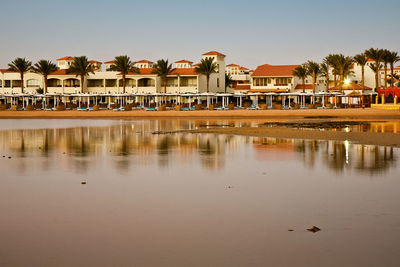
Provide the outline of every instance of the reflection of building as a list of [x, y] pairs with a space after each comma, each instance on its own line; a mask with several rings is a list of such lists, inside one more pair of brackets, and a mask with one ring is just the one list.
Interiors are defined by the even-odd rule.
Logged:
[[[211, 170], [224, 168], [227, 161], [227, 155], [233, 155], [238, 152], [243, 144], [251, 144], [257, 160], [273, 160], [280, 161], [300, 159], [304, 165], [310, 167], [325, 165], [339, 173], [347, 169], [372, 173], [387, 170], [393, 166], [397, 159], [394, 148], [353, 144], [348, 142], [282, 139], [239, 136], [230, 136], [214, 134], [174, 134], [160, 135], [151, 133], [157, 131], [169, 131], [179, 129], [191, 129], [213, 125], [242, 126], [248, 126], [253, 123], [227, 119], [218, 121], [214, 120], [163, 120], [127, 121], [105, 127], [79, 127], [55, 129], [15, 130], [0, 131], [0, 147], [12, 154], [14, 158], [28, 158], [45, 157], [51, 160], [56, 160], [66, 153], [66, 170], [71, 165], [81, 169], [94, 162], [85, 159], [92, 157], [115, 157], [119, 163], [121, 168], [134, 164], [147, 165], [155, 161], [161, 166], [166, 166], [170, 164], [199, 162], [203, 167]], [[387, 122], [385, 123], [373, 123], [363, 128], [350, 128], [355, 131], [378, 132], [398, 132], [400, 128], [400, 122]]]

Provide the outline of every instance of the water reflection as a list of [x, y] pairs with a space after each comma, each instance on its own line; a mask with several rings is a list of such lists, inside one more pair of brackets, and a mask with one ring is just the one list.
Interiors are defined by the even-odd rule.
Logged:
[[[347, 170], [373, 175], [378, 172], [384, 172], [396, 165], [398, 150], [388, 147], [352, 144], [348, 142], [304, 140], [293, 140], [273, 138], [263, 138], [206, 134], [186, 134], [156, 135], [151, 132], [163, 130], [188, 129], [211, 126], [229, 127], [234, 126], [257, 126], [261, 121], [246, 121], [224, 120], [220, 121], [204, 120], [149, 120], [145, 121], [121, 121], [106, 127], [82, 127], [43, 129], [32, 129], [24, 130], [20, 129], [0, 131], [0, 146], [4, 155], [11, 154], [18, 158], [45, 158], [38, 164], [45, 170], [52, 168], [52, 160], [63, 160], [68, 168], [73, 168], [81, 172], [87, 172], [90, 168], [95, 166], [97, 159], [110, 161], [119, 172], [127, 172], [136, 165], [143, 166], [156, 163], [159, 168], [166, 168], [174, 164], [187, 164], [196, 161], [200, 163], [203, 168], [210, 170], [223, 170], [230, 155], [244, 152], [240, 149], [247, 146], [254, 150], [259, 160], [286, 159], [300, 160], [306, 168], [315, 168], [321, 165], [339, 174]], [[390, 123], [379, 123], [352, 127], [352, 131], [387, 131], [398, 132], [399, 127], [398, 122]], [[27, 171], [27, 161], [19, 160], [17, 170], [22, 173]]]

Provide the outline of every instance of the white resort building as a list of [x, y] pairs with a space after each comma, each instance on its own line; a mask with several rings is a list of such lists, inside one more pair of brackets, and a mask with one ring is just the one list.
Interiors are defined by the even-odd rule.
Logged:
[[[80, 78], [73, 74], [67, 73], [67, 70], [74, 60], [73, 57], [69, 56], [57, 59], [58, 70], [52, 73], [48, 77], [48, 93], [67, 94], [85, 93], [104, 94], [115, 94], [122, 93], [122, 75], [118, 72], [109, 70], [114, 61], [104, 62], [104, 70], [102, 67], [103, 63], [93, 60], [89, 61], [95, 68], [94, 74], [89, 74], [85, 80], [84, 89], [80, 85]], [[206, 92], [206, 77], [195, 72], [193, 62], [186, 60], [180, 60], [175, 62], [175, 69], [172, 74], [168, 76], [167, 84], [166, 93], [201, 93]], [[153, 62], [146, 60], [140, 60], [135, 63], [135, 67], [139, 68], [139, 73], [129, 73], [126, 77], [126, 93], [158, 93], [163, 91], [162, 81], [157, 75], [152, 73], [154, 64]], [[210, 76], [209, 92], [223, 92], [225, 88], [225, 55], [215, 51], [203, 53], [202, 58], [213, 58], [218, 67], [218, 71]], [[20, 74], [6, 69], [0, 69], [0, 92], [4, 94], [13, 94], [22, 93]], [[31, 72], [24, 74], [24, 93], [36, 93], [37, 90], [44, 87], [44, 81], [42, 75]]]

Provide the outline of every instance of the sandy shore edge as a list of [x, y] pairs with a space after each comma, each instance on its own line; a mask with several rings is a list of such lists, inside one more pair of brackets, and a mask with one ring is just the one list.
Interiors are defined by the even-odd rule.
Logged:
[[356, 119], [400, 119], [400, 111], [391, 110], [359, 109], [333, 109], [331, 110], [243, 110], [221, 111], [216, 110], [212, 111], [205, 110], [197, 111], [146, 111], [142, 110], [126, 111], [114, 111], [110, 110], [92, 111], [78, 111], [74, 110], [60, 111], [12, 111], [8, 110], [4, 111], [0, 111], [0, 119], [5, 119], [54, 118], [77, 118], [81, 119], [90, 118], [88, 119], [121, 118], [131, 119], [140, 118], [282, 118], [282, 119], [314, 117], [330, 117]]

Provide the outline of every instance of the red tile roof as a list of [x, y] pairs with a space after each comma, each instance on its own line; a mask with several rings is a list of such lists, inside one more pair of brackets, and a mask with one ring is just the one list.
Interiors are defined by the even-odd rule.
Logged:
[[230, 67], [232, 66], [233, 67], [239, 67], [239, 65], [235, 64], [229, 64], [225, 66]]
[[69, 56], [65, 56], [67, 57], [63, 57], [56, 60], [58, 61], [65, 60], [74, 60], [74, 57]]
[[240, 70], [248, 70], [248, 68], [244, 67], [240, 67]]
[[251, 85], [249, 84], [237, 84], [235, 88], [235, 90], [249, 90], [251, 89]]
[[101, 63], [99, 64], [103, 63], [98, 61], [93, 60], [89, 60], [89, 63]]
[[225, 55], [216, 51], [209, 51], [211, 52], [204, 53], [203, 56], [206, 55], [214, 55], [221, 56], [225, 57]]
[[116, 61], [112, 60], [110, 61], [103, 62], [106, 64], [112, 64]]
[[67, 74], [67, 70], [65, 69], [60, 69], [56, 71], [51, 73], [50, 75], [76, 75], [74, 74]]
[[172, 73], [172, 75], [198, 75], [198, 73], [196, 73], [194, 68], [177, 68], [179, 69], [175, 69]]
[[17, 71], [13, 71], [6, 69], [0, 69], [0, 72], [3, 73], [17, 73]]
[[266, 64], [264, 65], [258, 66], [254, 72], [252, 74], [253, 78], [254, 76], [267, 77], [289, 77], [293, 76], [293, 72], [295, 68], [301, 66], [299, 65], [272, 65]]
[[295, 88], [295, 90], [301, 90], [305, 89], [305, 90], [309, 89], [313, 89], [313, 85], [311, 84], [305, 84], [303, 87], [303, 84], [297, 84]]
[[192, 62], [187, 60], [181, 60], [174, 62], [177, 63], [190, 63], [190, 64], [194, 62]]
[[140, 60], [140, 61], [135, 62], [137, 63], [154, 63], [152, 61], [144, 60]]

